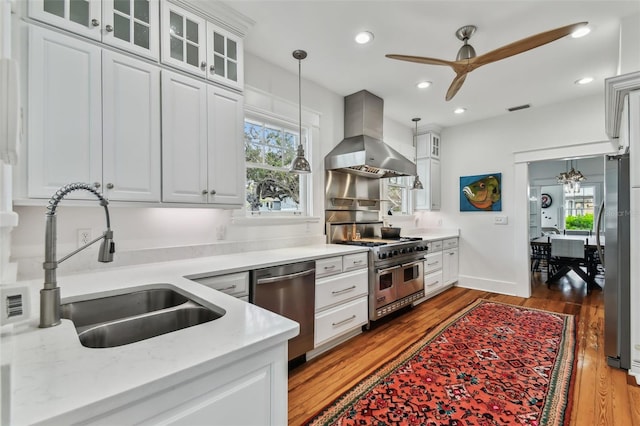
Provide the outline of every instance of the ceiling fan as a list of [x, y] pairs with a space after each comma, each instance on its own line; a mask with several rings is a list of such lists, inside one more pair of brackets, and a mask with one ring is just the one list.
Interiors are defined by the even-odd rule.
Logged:
[[451, 61], [426, 57], [391, 54], [384, 55], [388, 58], [426, 64], [451, 66], [456, 75], [447, 92], [445, 99], [449, 102], [456, 94], [464, 82], [468, 73], [479, 67], [529, 50], [551, 42], [570, 34], [577, 29], [587, 24], [587, 22], [580, 22], [537, 34], [506, 45], [477, 57], [474, 48], [467, 43], [477, 28], [473, 25], [467, 25], [460, 28], [456, 31], [456, 37], [465, 43], [459, 50], [455, 61]]

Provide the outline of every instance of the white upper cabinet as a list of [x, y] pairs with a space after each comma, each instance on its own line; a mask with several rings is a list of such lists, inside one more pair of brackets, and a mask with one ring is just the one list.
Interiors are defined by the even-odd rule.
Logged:
[[417, 158], [416, 162], [418, 175], [423, 182], [424, 189], [415, 191], [415, 210], [440, 210], [441, 206], [441, 177], [440, 156], [441, 148], [439, 135], [435, 133], [424, 133], [416, 136], [416, 146]]
[[241, 90], [244, 84], [243, 75], [243, 44], [242, 39], [197, 15], [174, 4], [163, 1], [161, 13], [162, 17], [161, 58], [162, 62], [188, 72]]
[[[60, 187], [72, 182], [94, 183], [110, 200], [131, 201], [160, 201], [160, 105], [159, 70], [156, 66], [113, 52], [104, 51], [99, 47], [81, 40], [35, 26], [29, 28], [28, 125], [28, 197], [49, 198]], [[80, 193], [72, 195], [77, 198], [87, 198], [88, 194]]]
[[121, 49], [156, 60], [159, 58], [159, 1], [153, 0], [29, 0], [29, 15], [33, 18]]
[[416, 139], [417, 157], [428, 157], [438, 159], [440, 158], [440, 137], [438, 134], [430, 132], [428, 133], [417, 135]]
[[161, 62], [174, 66], [190, 73], [206, 77], [206, 21], [202, 18], [171, 3], [163, 2], [161, 9], [162, 18], [161, 23], [162, 32], [161, 39]]
[[[102, 178], [101, 49], [92, 44], [32, 25], [29, 29], [28, 113], [28, 197], [49, 198], [60, 187], [72, 182], [100, 183]], [[86, 194], [72, 194], [77, 198]]]
[[160, 159], [161, 153], [160, 130], [160, 71], [157, 66], [116, 53], [104, 50], [103, 56], [103, 192], [112, 200], [160, 202], [161, 188], [161, 170]]
[[168, 202], [207, 204], [238, 207], [242, 205], [244, 196], [243, 125], [243, 107], [242, 96], [230, 91], [210, 85], [176, 73], [165, 70], [162, 73], [162, 137], [163, 159], [162, 164], [163, 186], [163, 201]]
[[208, 71], [207, 78], [242, 89], [244, 83], [243, 60], [243, 43], [241, 39], [220, 28], [208, 23], [207, 26], [207, 53]]

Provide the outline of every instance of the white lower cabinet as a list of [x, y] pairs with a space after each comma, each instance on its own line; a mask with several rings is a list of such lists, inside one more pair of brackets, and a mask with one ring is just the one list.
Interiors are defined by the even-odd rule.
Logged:
[[458, 238], [445, 240], [443, 243], [443, 279], [444, 285], [452, 284], [458, 281], [459, 269], [458, 242]]
[[189, 277], [194, 281], [206, 286], [212, 288], [248, 302], [249, 290], [249, 272], [242, 272], [238, 273], [215, 276], [195, 277]]
[[315, 327], [314, 350], [306, 354], [308, 359], [314, 357], [358, 333], [362, 332], [361, 327], [368, 323], [368, 252], [352, 254], [316, 260]]
[[327, 342], [367, 323], [368, 319], [368, 297], [361, 297], [354, 300], [316, 314], [315, 321], [315, 347], [321, 346]]
[[[99, 415], [72, 419], [83, 424], [101, 424], [186, 425], [282, 425], [287, 423], [287, 342], [280, 344], [224, 366], [217, 365], [211, 366], [209, 372], [202, 368], [197, 372], [185, 373], [182, 377], [169, 379], [166, 383], [157, 384], [161, 389], [143, 396], [138, 394], [146, 391], [133, 392], [125, 403]], [[250, 402], [250, 409], [246, 408]]]
[[428, 245], [428, 251], [424, 261], [424, 288], [425, 296], [413, 303], [414, 306], [440, 293], [455, 283], [458, 279], [458, 238], [449, 238], [447, 239], [430, 241]]

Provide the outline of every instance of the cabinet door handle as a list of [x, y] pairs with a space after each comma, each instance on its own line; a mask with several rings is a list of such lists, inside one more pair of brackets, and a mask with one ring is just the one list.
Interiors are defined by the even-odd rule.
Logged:
[[332, 326], [338, 326], [348, 322], [351, 321], [356, 318], [356, 315], [352, 315], [352, 316], [348, 318], [338, 322], [334, 323], [332, 323]]
[[201, 193], [203, 194], [201, 195], [207, 195], [208, 193], [207, 189], [203, 189]]
[[212, 64], [209, 68], [210, 72], [213, 73], [215, 72], [215, 66], [213, 65]]
[[111, 25], [106, 25], [105, 29], [106, 29], [107, 32], [113, 32], [113, 26]]
[[100, 21], [97, 19], [92, 19], [91, 22], [92, 26], [96, 27], [100, 25]]
[[212, 195], [214, 195], [218, 192], [215, 190], [211, 190], [210, 193]]
[[97, 189], [101, 187], [101, 184], [98, 182], [94, 182], [93, 186]]
[[108, 183], [106, 186], [107, 189], [112, 189], [114, 188], [114, 184], [112, 183]]
[[332, 294], [334, 294], [334, 295], [342, 293], [347, 292], [356, 288], [356, 286], [354, 285], [352, 286], [341, 290], [333, 291], [332, 290]]
[[206, 64], [207, 66], [206, 62], [202, 61], [200, 65], [200, 68], [203, 70], [207, 69], [206, 68]]

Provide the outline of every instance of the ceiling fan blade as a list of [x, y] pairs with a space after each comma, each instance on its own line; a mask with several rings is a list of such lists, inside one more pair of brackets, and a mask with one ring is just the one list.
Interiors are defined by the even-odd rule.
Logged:
[[580, 22], [531, 36], [509, 44], [471, 59], [469, 61], [470, 71], [483, 65], [510, 57], [511, 56], [524, 52], [551, 42], [570, 34], [578, 28], [589, 23], [587, 22]]
[[441, 65], [449, 66], [455, 69], [457, 65], [455, 62], [440, 59], [425, 57], [404, 55], [392, 54], [387, 54], [386, 57], [388, 58], [412, 62], [424, 64]]
[[462, 86], [466, 78], [467, 74], [467, 72], [461, 72], [463, 73], [458, 73], [456, 77], [455, 77], [448, 90], [445, 97], [446, 101], [448, 101], [452, 99], [457, 93]]

